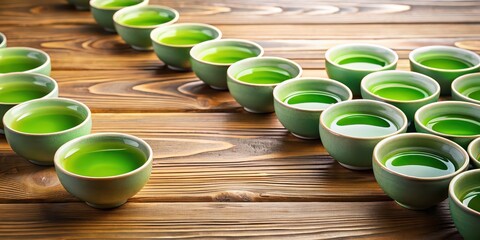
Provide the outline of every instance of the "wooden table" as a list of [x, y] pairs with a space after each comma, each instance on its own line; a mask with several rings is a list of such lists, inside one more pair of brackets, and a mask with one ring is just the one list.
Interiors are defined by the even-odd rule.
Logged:
[[[51, 55], [53, 68], [52, 76], [59, 82], [61, 96], [83, 101], [93, 110], [93, 132], [124, 132], [144, 138], [153, 147], [155, 155], [153, 174], [146, 187], [121, 208], [105, 211], [91, 208], [66, 192], [59, 182], [52, 167], [36, 166], [15, 155], [8, 146], [4, 138], [0, 139], [0, 238], [140, 238], [222, 238], [226, 237], [286, 239], [337, 238], [341, 237], [402, 239], [435, 238], [460, 238], [450, 217], [447, 202], [427, 211], [412, 211], [401, 208], [385, 195], [376, 183], [371, 171], [361, 172], [347, 170], [333, 160], [318, 141], [306, 141], [295, 138], [284, 129], [273, 114], [251, 114], [244, 112], [226, 91], [214, 91], [200, 82], [193, 73], [179, 73], [166, 69], [153, 52], [139, 52], [131, 49], [117, 35], [105, 32], [95, 24], [89, 12], [76, 11], [63, 0], [5, 0], [0, 2], [0, 31], [8, 35], [8, 46], [27, 46], [43, 49]], [[381, 44], [396, 50], [400, 56], [399, 69], [408, 69], [408, 53], [414, 48], [430, 45], [451, 45], [480, 51], [480, 1], [388, 0], [325, 1], [257, 0], [151, 0], [152, 3], [167, 5], [180, 10], [180, 22], [198, 22], [214, 24], [223, 31], [225, 38], [253, 39], [266, 49], [266, 55], [285, 57], [295, 60], [305, 69], [304, 75], [325, 77], [324, 56], [326, 49], [339, 43], [364, 42]]]

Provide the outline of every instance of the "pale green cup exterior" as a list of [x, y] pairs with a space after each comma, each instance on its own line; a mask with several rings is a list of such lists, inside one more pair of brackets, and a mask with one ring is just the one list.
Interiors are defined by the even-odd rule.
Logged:
[[[406, 134], [401, 134], [387, 138], [378, 143], [374, 150], [373, 157], [373, 171], [376, 180], [385, 193], [403, 207], [414, 210], [418, 210], [427, 209], [436, 205], [448, 197], [448, 186], [451, 180], [458, 174], [468, 169], [468, 156], [465, 150], [460, 146], [454, 142], [431, 134], [415, 133], [408, 133]], [[436, 177], [418, 177], [407, 175], [393, 171], [385, 166], [385, 162], [389, 156], [393, 152], [410, 149], [408, 148], [422, 148], [431, 151], [448, 158], [456, 163], [457, 168], [455, 172], [447, 175]]]
[[[112, 208], [117, 207], [123, 204], [143, 188], [149, 179], [152, 170], [153, 154], [151, 147], [143, 140], [134, 136], [120, 133], [98, 133], [85, 136], [69, 141], [59, 148], [55, 155], [55, 168], [59, 179], [64, 188], [70, 193], [81, 200], [86, 202], [90, 206], [96, 208]], [[140, 150], [146, 156], [146, 160], [144, 164], [138, 168], [130, 172], [120, 175], [105, 177], [92, 177], [79, 175], [68, 171], [64, 167], [65, 157], [77, 148], [83, 145], [101, 143], [99, 142], [112, 141], [127, 144]]]
[[[115, 25], [113, 19], [113, 15], [119, 10], [126, 7], [103, 7], [102, 5], [103, 3], [113, 1], [111, 0], [90, 0], [90, 7], [92, 15], [96, 22], [107, 31], [110, 32], [116, 32], [115, 27]], [[150, 0], [138, 0], [138, 3], [130, 6], [144, 6], [148, 5], [149, 1]]]
[[0, 48], [4, 48], [7, 47], [7, 39], [6, 35], [1, 32], [0, 33]]
[[221, 31], [217, 28], [211, 25], [206, 24], [194, 23], [179, 23], [166, 26], [162, 26], [157, 28], [152, 31], [150, 36], [153, 46], [153, 48], [158, 58], [166, 64], [170, 69], [178, 71], [187, 71], [191, 70], [190, 51], [196, 44], [182, 45], [177, 45], [167, 44], [159, 41], [159, 38], [164, 34], [173, 31], [182, 29], [184, 30], [189, 29], [202, 31], [204, 33], [208, 33], [212, 40], [220, 39], [222, 35]]
[[475, 168], [479, 168], [480, 170], [480, 137], [478, 137], [469, 144], [467, 150], [470, 156], [472, 166]]
[[[362, 79], [367, 75], [373, 72], [389, 70], [395, 70], [398, 60], [398, 56], [395, 51], [380, 45], [368, 44], [341, 44], [343, 45], [338, 45], [327, 50], [325, 54], [325, 66], [329, 78], [336, 80], [344, 84], [350, 88], [354, 96], [360, 96], [361, 92], [360, 87]], [[338, 64], [338, 61], [342, 60], [349, 55], [370, 56], [382, 59], [387, 63], [387, 65], [378, 70], [364, 70], [346, 67]]]
[[[34, 58], [42, 62], [43, 64], [33, 69], [30, 69], [22, 72], [26, 73], [37, 73], [45, 75], [50, 76], [51, 68], [51, 63], [50, 56], [45, 52], [41, 50], [33, 48], [25, 47], [8, 47], [4, 48], [0, 48], [0, 58], [6, 56], [21, 56], [30, 58]], [[6, 73], [0, 73], [0, 76], [4, 74]]]
[[273, 89], [280, 83], [270, 84], [258, 84], [245, 82], [238, 79], [237, 75], [243, 71], [257, 67], [274, 67], [282, 69], [286, 71], [294, 78], [299, 78], [302, 74], [302, 69], [300, 65], [288, 59], [275, 57], [256, 57], [242, 60], [235, 63], [230, 66], [227, 71], [227, 84], [231, 95], [239, 104], [243, 106], [246, 111], [253, 113], [267, 113], [274, 112], [274, 108]]
[[414, 118], [416, 131], [426, 133], [437, 135], [451, 140], [457, 143], [466, 149], [469, 143], [475, 139], [475, 138], [480, 137], [480, 134], [467, 136], [451, 135], [438, 132], [431, 129], [426, 126], [427, 122], [432, 119], [446, 114], [452, 114], [465, 115], [475, 119], [480, 122], [480, 105], [472, 104], [474, 103], [455, 101], [443, 101], [429, 104], [422, 107], [416, 112]]
[[[417, 48], [409, 54], [410, 67], [411, 71], [421, 73], [431, 77], [437, 81], [441, 88], [441, 95], [446, 96], [451, 94], [451, 83], [457, 78], [463, 75], [471, 73], [479, 72], [480, 68], [480, 57], [475, 53], [471, 51], [459, 48], [447, 46], [427, 46], [425, 47]], [[471, 63], [473, 67], [462, 69], [444, 69], [432, 68], [421, 64], [422, 59], [430, 58], [433, 56], [451, 56], [457, 58], [462, 59]]]
[[[391, 136], [406, 132], [408, 120], [403, 112], [394, 106], [386, 103], [372, 100], [353, 100], [335, 104], [324, 111], [320, 117], [320, 135], [323, 145], [328, 153], [343, 166], [352, 170], [367, 170], [372, 168], [372, 156], [375, 146], [382, 140]], [[343, 115], [353, 113], [368, 114], [382, 117], [388, 119], [394, 123], [398, 130], [390, 134], [376, 137], [357, 137], [345, 135], [337, 132], [331, 129], [332, 122], [337, 118]]]
[[[285, 81], [279, 84], [273, 91], [275, 113], [281, 124], [295, 136], [302, 139], [316, 139], [320, 138], [319, 131], [319, 124], [318, 124], [320, 116], [325, 110], [310, 110], [297, 108], [284, 102], [285, 99], [292, 94], [299, 91], [322, 91], [331, 93], [339, 97], [343, 101], [348, 101], [352, 99], [352, 94], [349, 88], [341, 83], [330, 79], [322, 78], [309, 78], [305, 77]], [[327, 109], [332, 107], [330, 105]]]
[[[151, 31], [156, 28], [162, 26], [166, 26], [170, 24], [175, 23], [179, 18], [179, 13], [175, 9], [164, 6], [154, 5], [148, 5], [144, 6], [136, 6], [126, 7], [117, 11], [113, 16], [116, 31], [127, 44], [131, 45], [133, 49], [140, 50], [152, 50], [152, 42], [150, 38]], [[161, 24], [149, 26], [132, 26], [121, 23], [123, 19], [131, 14], [142, 12], [143, 11], [156, 11], [160, 13], [166, 14], [170, 16], [171, 20], [167, 22]]]
[[[440, 95], [440, 86], [435, 80], [425, 75], [413, 72], [394, 70], [384, 71], [372, 73], [366, 76], [361, 83], [361, 94], [363, 99], [368, 99], [380, 101], [388, 103], [397, 107], [404, 112], [408, 119], [409, 123], [413, 121], [415, 113], [419, 108], [430, 103], [437, 102]], [[390, 99], [374, 94], [371, 90], [372, 87], [389, 83], [402, 83], [420, 88], [428, 93], [428, 96], [424, 98], [416, 100], [398, 100]]]
[[480, 187], [480, 169], [473, 170], [467, 171], [457, 175], [450, 183], [449, 188], [449, 200], [450, 212], [454, 223], [459, 233], [463, 236], [465, 240], [476, 240], [480, 239], [480, 232], [479, 228], [480, 218], [480, 213], [466, 206], [461, 202], [460, 198], [464, 196], [467, 192], [473, 190], [471, 189]]
[[475, 88], [480, 88], [480, 73], [470, 73], [472, 74], [467, 74], [460, 77], [456, 79], [452, 82], [452, 98], [453, 100], [469, 102], [474, 103], [480, 105], [480, 100], [474, 99], [466, 96], [464, 93], [466, 91], [470, 88], [477, 87]]
[[[9, 144], [15, 153], [35, 164], [40, 165], [53, 165], [54, 155], [58, 148], [67, 142], [78, 137], [89, 134], [92, 126], [91, 113], [87, 106], [80, 102], [71, 99], [61, 98], [51, 98], [49, 99], [38, 99], [25, 102], [14, 107], [7, 111], [4, 116], [3, 121], [5, 129], [5, 135]], [[11, 127], [12, 123], [21, 115], [27, 113], [33, 109], [46, 106], [56, 106], [74, 109], [83, 116], [84, 120], [82, 123], [70, 129], [58, 132], [37, 134], [35, 133], [28, 133], [17, 131]]]
[[198, 78], [208, 85], [212, 88], [218, 90], [224, 90], [228, 89], [227, 82], [227, 72], [228, 68], [233, 64], [229, 63], [220, 63], [208, 62], [203, 60], [198, 57], [204, 51], [209, 49], [213, 47], [224, 46], [235, 46], [250, 49], [256, 52], [256, 57], [263, 56], [264, 52], [263, 48], [261, 46], [254, 42], [246, 40], [234, 39], [220, 39], [218, 40], [214, 40], [203, 42], [194, 46], [190, 52], [192, 69]]
[[77, 10], [89, 10], [89, 0], [66, 0], [72, 5], [74, 5]]
[[[0, 75], [0, 84], [11, 83], [15, 83], [22, 82], [33, 85], [42, 86], [49, 92], [41, 98], [54, 98], [58, 97], [58, 85], [55, 80], [48, 76], [36, 73], [7, 73], [9, 74]], [[3, 117], [8, 110], [17, 105], [21, 102], [14, 103], [8, 102], [0, 102], [0, 119], [3, 119]], [[3, 122], [0, 122], [0, 134], [3, 134], [4, 132]]]

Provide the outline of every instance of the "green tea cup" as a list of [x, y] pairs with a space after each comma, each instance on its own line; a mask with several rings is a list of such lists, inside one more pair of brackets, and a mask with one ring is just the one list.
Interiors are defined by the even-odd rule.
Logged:
[[51, 98], [49, 99], [37, 99], [25, 102], [13, 107], [4, 114], [3, 121], [6, 139], [13, 150], [17, 154], [35, 164], [42, 165], [52, 165], [55, 153], [60, 146], [69, 141], [76, 138], [90, 133], [92, 124], [90, 109], [82, 103], [71, 99], [61, 98]]
[[405, 134], [401, 134], [387, 138], [379, 142], [376, 146], [373, 153], [373, 171], [376, 180], [385, 193], [403, 207], [415, 210], [427, 209], [436, 205], [447, 198], [448, 194], [448, 186], [451, 180], [458, 174], [468, 169], [468, 156], [465, 150], [460, 146], [454, 142], [444, 138], [433, 135], [420, 133], [409, 133]]
[[480, 168], [480, 137], [472, 141], [468, 146], [467, 150], [470, 156], [471, 162], [474, 168]]
[[441, 95], [450, 95], [452, 81], [461, 76], [470, 73], [479, 72], [480, 68], [480, 57], [474, 52], [459, 48], [447, 46], [428, 46], [415, 49], [409, 54], [410, 68], [412, 71], [421, 73], [429, 76], [436, 80], [440, 84], [441, 90]]
[[330, 79], [322, 78], [299, 78], [288, 80], [281, 83], [273, 90], [274, 104], [274, 109], [277, 117], [284, 127], [290, 131], [295, 136], [302, 139], [320, 139], [318, 122], [321, 114], [327, 109], [334, 105], [338, 104], [338, 102], [347, 101], [352, 99], [352, 94], [349, 88], [341, 83]]
[[72, 5], [78, 10], [89, 10], [89, 0], [67, 0], [68, 3]]
[[108, 32], [116, 32], [113, 19], [113, 15], [119, 10], [126, 7], [133, 6], [144, 6], [149, 4], [149, 0], [91, 0], [89, 2], [92, 15], [96, 22]]
[[120, 206], [142, 189], [147, 182], [152, 171], [153, 155], [152, 149], [146, 142], [141, 139], [131, 135], [118, 133], [98, 133], [77, 138], [70, 141], [61, 146], [56, 153], [54, 162], [56, 171], [59, 179], [61, 183], [68, 192], [95, 208], [112, 208]]
[[360, 87], [362, 79], [367, 75], [373, 72], [389, 70], [395, 70], [398, 60], [398, 56], [395, 51], [392, 50], [383, 46], [371, 44], [342, 44], [328, 49], [325, 55], [325, 65], [327, 73], [330, 78], [341, 82], [350, 88], [354, 96], [360, 96], [361, 92]]
[[115, 25], [115, 29], [125, 42], [137, 50], [152, 50], [152, 42], [150, 38], [150, 34], [152, 30], [160, 26], [165, 26], [176, 22], [179, 17], [179, 13], [174, 9], [165, 6], [153, 5], [148, 5], [144, 6], [136, 6], [126, 7], [117, 11], [113, 16], [113, 18]]
[[366, 170], [372, 168], [372, 156], [374, 148], [378, 142], [388, 137], [406, 132], [408, 121], [405, 115], [401, 110], [394, 106], [386, 103], [372, 100], [353, 100], [336, 104], [326, 109], [320, 117], [320, 135], [323, 145], [328, 153], [344, 167], [353, 170]]
[[414, 119], [417, 132], [429, 133], [450, 139], [457, 143], [466, 149], [469, 143], [479, 136], [480, 138], [480, 106], [472, 103], [455, 101], [444, 101], [426, 105], [417, 110]]
[[49, 76], [51, 71], [51, 63], [49, 55], [45, 52], [41, 50], [33, 48], [25, 47], [9, 47], [5, 48], [0, 48], [0, 75], [7, 73], [15, 72], [34, 73], [38, 73], [43, 74]]
[[195, 45], [206, 41], [220, 39], [222, 35], [221, 31], [215, 27], [207, 24], [193, 23], [180, 23], [166, 26], [162, 26], [157, 28], [152, 31], [150, 37], [152, 41], [154, 50], [158, 58], [166, 64], [170, 69], [178, 71], [187, 71], [191, 69], [190, 55], [190, 51]]
[[480, 105], [480, 73], [470, 73], [472, 74], [467, 74], [460, 77], [456, 79], [452, 82], [452, 99], [456, 100], [461, 101], [471, 102]]
[[262, 56], [264, 52], [263, 48], [261, 46], [254, 42], [246, 40], [234, 39], [217, 39], [219, 40], [214, 40], [203, 42], [194, 46], [190, 52], [192, 69], [198, 78], [214, 89], [219, 90], [227, 90], [227, 69], [235, 62], [248, 58]]
[[1, 32], [0, 33], [0, 48], [4, 48], [7, 47], [7, 39], [6, 35]]
[[302, 69], [300, 65], [288, 59], [275, 57], [255, 57], [242, 60], [235, 63], [230, 66], [227, 71], [227, 84], [231, 95], [239, 104], [243, 106], [246, 111], [253, 113], [268, 113], [274, 111], [273, 89], [280, 83], [293, 78], [301, 77], [302, 73]]

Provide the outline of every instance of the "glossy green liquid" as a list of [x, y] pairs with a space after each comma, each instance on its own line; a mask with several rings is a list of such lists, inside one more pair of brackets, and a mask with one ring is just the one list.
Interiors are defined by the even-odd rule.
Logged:
[[388, 158], [385, 162], [385, 166], [392, 171], [410, 176], [417, 177], [437, 177], [447, 175], [456, 172], [456, 166], [454, 162], [447, 158], [438, 154], [423, 150], [424, 149], [406, 149], [405, 151], [399, 152]]
[[142, 166], [147, 161], [146, 157], [141, 150], [130, 145], [113, 141], [111, 142], [101, 142], [93, 144], [85, 144], [76, 149], [74, 153], [65, 158], [63, 163], [66, 170], [79, 175], [93, 177], [105, 177], [118, 175], [130, 172]]
[[256, 67], [244, 70], [237, 74], [236, 78], [241, 81], [249, 83], [260, 84], [273, 84], [280, 83], [284, 81], [292, 78], [292, 75], [287, 71], [281, 68], [275, 67], [270, 67], [266, 66], [264, 67]]
[[109, 8], [124, 7], [135, 5], [143, 1], [139, 0], [109, 0], [111, 1], [106, 1], [101, 4], [101, 7]]
[[310, 110], [323, 110], [330, 106], [330, 105], [341, 101], [341, 99], [336, 95], [332, 93], [323, 91], [299, 91], [291, 94], [285, 98], [284, 102], [294, 107], [299, 109]]
[[472, 99], [474, 99], [480, 101], [480, 86], [478, 87], [473, 87], [468, 89], [462, 93], [464, 95]]
[[79, 125], [84, 121], [84, 118], [76, 111], [72, 109], [64, 107], [52, 106], [50, 107], [41, 107], [25, 113], [17, 118], [12, 124], [12, 128], [18, 131], [26, 133], [52, 133], [61, 131], [69, 129]]
[[388, 64], [384, 61], [384, 60], [370, 56], [346, 56], [337, 63], [341, 65], [348, 68], [362, 70], [378, 70], [382, 68]]
[[258, 55], [257, 52], [249, 48], [244, 47], [228, 46], [220, 46], [218, 47], [214, 47], [206, 50], [201, 53], [200, 59], [207, 62], [225, 64], [231, 64], [236, 62], [240, 60], [252, 57], [256, 57]]
[[174, 30], [166, 32], [160, 35], [158, 39], [161, 42], [165, 44], [176, 45], [191, 45], [196, 44], [213, 39], [212, 35], [208, 31], [204, 31], [196, 29], [177, 29], [179, 30]]
[[451, 114], [449, 115], [443, 115], [432, 119], [428, 121], [425, 125], [429, 128], [437, 132], [445, 134], [463, 136], [477, 135], [480, 134], [480, 122], [476, 119], [469, 116], [456, 114]]
[[1, 57], [0, 60], [0, 73], [21, 72], [33, 69], [38, 67], [42, 65], [44, 63], [43, 62], [37, 59], [31, 58], [24, 56], [7, 56], [5, 57]]
[[422, 65], [427, 66], [432, 68], [443, 69], [448, 69], [452, 70], [457, 69], [461, 69], [468, 68], [473, 66], [472, 64], [468, 62], [458, 58], [445, 56], [440, 56], [433, 58], [429, 58], [419, 61]]
[[43, 97], [48, 94], [50, 90], [44, 86], [36, 85], [32, 83], [20, 82], [10, 82], [8, 83], [0, 83], [0, 102], [7, 103], [20, 103], [26, 101]]
[[417, 100], [422, 99], [429, 96], [428, 92], [421, 88], [415, 86], [402, 83], [386, 83], [384, 84], [380, 84], [371, 88], [370, 91], [376, 95], [387, 99], [404, 101], [413, 100]]
[[462, 203], [466, 206], [480, 213], [480, 187], [476, 188], [475, 188], [470, 191], [467, 192], [461, 199]]
[[374, 115], [369, 114], [355, 113], [347, 114], [337, 117], [332, 123], [330, 127], [334, 132], [349, 136], [356, 137], [375, 137], [384, 136], [396, 132], [398, 129], [396, 125], [391, 121], [389, 119]]
[[173, 18], [168, 15], [169, 14], [164, 13], [160, 13], [156, 11], [151, 10], [148, 10], [141, 12], [126, 18], [126, 19], [120, 21], [124, 24], [132, 26], [152, 26], [162, 24], [171, 21]]

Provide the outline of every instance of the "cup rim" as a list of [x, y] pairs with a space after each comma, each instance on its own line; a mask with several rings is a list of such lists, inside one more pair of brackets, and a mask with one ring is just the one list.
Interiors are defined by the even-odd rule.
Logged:
[[473, 215], [480, 216], [480, 212], [478, 212], [470, 208], [465, 206], [458, 198], [454, 192], [454, 190], [455, 186], [459, 179], [472, 174], [480, 174], [480, 169], [473, 169], [466, 171], [462, 172], [457, 175], [450, 181], [449, 186], [448, 192], [450, 197], [457, 206], [458, 206], [464, 211], [468, 212]]
[[460, 76], [453, 81], [451, 85], [452, 92], [453, 92], [459, 96], [466, 101], [475, 102], [473, 103], [480, 104], [480, 101], [466, 96], [461, 93], [460, 92], [457, 88], [457, 86], [461, 81], [465, 81], [465, 79], [468, 79], [472, 77], [478, 77], [480, 80], [480, 72], [476, 72], [478, 73], [472, 73]]
[[266, 56], [257, 56], [259, 57], [246, 58], [232, 64], [227, 70], [227, 76], [233, 81], [239, 84], [249, 86], [253, 86], [260, 87], [264, 86], [267, 87], [271, 86], [275, 87], [281, 83], [263, 84], [250, 83], [242, 81], [233, 76], [232, 72], [234, 67], [243, 63], [263, 61], [264, 60], [273, 60], [282, 61], [294, 67], [299, 70], [299, 73], [295, 76], [289, 79], [282, 81], [284, 82], [292, 79], [296, 79], [301, 77], [303, 73], [303, 70], [301, 66], [297, 63], [289, 59], [280, 57]]
[[197, 58], [196, 54], [192, 54], [195, 50], [196, 52], [198, 48], [203, 47], [203, 45], [211, 44], [215, 44], [219, 42], [229, 42], [244, 43], [249, 44], [260, 50], [259, 54], [254, 57], [259, 57], [263, 56], [264, 52], [264, 50], [262, 46], [257, 43], [253, 41], [241, 39], [236, 39], [231, 38], [227, 39], [220, 39], [210, 40], [197, 44], [191, 48], [190, 53], [190, 57], [196, 61], [197, 61], [204, 64], [216, 66], [230, 66], [234, 63], [217, 63], [205, 61], [201, 59]]
[[474, 146], [478, 145], [479, 147], [480, 145], [480, 137], [478, 137], [471, 142], [469, 144], [467, 148], [467, 151], [469, 155], [472, 160], [478, 162], [479, 165], [480, 163], [480, 159], [479, 159], [473, 155], [473, 150]]
[[0, 37], [1, 41], [0, 42], [0, 46], [6, 45], [7, 41], [7, 39], [6, 35], [2, 32], [0, 32]]
[[[398, 63], [399, 57], [398, 55], [394, 50], [384, 46], [383, 45], [366, 43], [348, 43], [344, 44], [340, 44], [332, 47], [328, 49], [325, 53], [325, 60], [329, 62], [331, 64], [337, 67], [342, 69], [346, 69], [350, 71], [359, 72], [372, 72], [383, 71], [393, 67], [394, 66]], [[394, 60], [381, 68], [373, 70], [365, 70], [353, 68], [346, 67], [336, 63], [331, 57], [332, 52], [338, 50], [338, 49], [348, 47], [353, 47], [351, 46], [360, 47], [371, 47], [380, 49], [384, 50], [388, 52], [394, 56]]]
[[[58, 92], [58, 84], [56, 80], [49, 76], [37, 73], [16, 72], [15, 72], [10, 72], [12, 73], [8, 73], [1, 75], [0, 76], [0, 81], [1, 83], [1, 79], [4, 77], [15, 75], [35, 76], [41, 77], [47, 80], [53, 84], [54, 86], [54, 88], [47, 94], [39, 98], [35, 98], [38, 99], [42, 99], [49, 98], [57, 92]], [[20, 102], [16, 102], [12, 103], [13, 102], [1, 102], [0, 100], [0, 105], [14, 106], [22, 103], [27, 101]], [[31, 99], [34, 100], [36, 99]]]
[[[287, 108], [293, 109], [297, 111], [308, 112], [322, 112], [326, 110], [327, 109], [321, 110], [317, 110], [307, 109], [297, 108], [285, 103], [279, 99], [278, 92], [283, 87], [288, 84], [292, 84], [296, 82], [303, 81], [314, 81], [333, 84], [344, 89], [348, 94], [348, 96], [346, 100], [340, 101], [343, 102], [349, 101], [353, 99], [353, 94], [349, 88], [343, 84], [335, 80], [329, 79], [330, 78], [314, 77], [297, 77], [299, 78], [294, 78], [284, 81], [280, 83], [274, 88], [273, 93], [274, 100], [282, 105]], [[338, 103], [334, 103], [336, 104], [340, 103], [339, 101]]]
[[48, 136], [59, 135], [68, 132], [76, 130], [82, 127], [86, 124], [91, 120], [91, 112], [87, 105], [79, 101], [73, 99], [65, 98], [42, 98], [40, 99], [36, 99], [24, 102], [17, 105], [11, 108], [6, 112], [4, 116], [17, 109], [17, 108], [21, 108], [30, 104], [33, 104], [40, 101], [55, 101], [73, 103], [80, 106], [87, 111], [87, 115], [83, 121], [79, 124], [71, 128], [56, 132], [46, 133], [30, 133], [19, 131], [10, 127], [10, 125], [6, 124], [5, 117], [3, 119], [3, 123], [4, 127], [15, 133], [20, 135], [31, 136]]
[[[385, 71], [379, 71], [371, 73], [364, 77], [361, 82], [361, 89], [370, 94], [383, 101], [394, 103], [417, 103], [431, 100], [438, 97], [440, 94], [441, 89], [439, 83], [432, 78], [426, 75], [420, 73], [400, 70], [387, 70]], [[431, 95], [429, 92], [429, 96], [420, 99], [414, 100], [398, 100], [386, 98], [375, 94], [369, 90], [366, 86], [366, 82], [379, 75], [387, 75], [392, 73], [398, 73], [406, 75], [412, 75], [421, 78], [425, 79], [430, 84], [434, 85], [435, 90]]]
[[[420, 47], [415, 49], [409, 53], [409, 60], [410, 62], [420, 66], [423, 68], [433, 71], [441, 72], [458, 73], [464, 72], [466, 71], [470, 71], [480, 67], [480, 58], [475, 52], [465, 49], [456, 47], [448, 46], [437, 45], [434, 45], [430, 46], [426, 46]], [[478, 63], [472, 67], [460, 69], [443, 69], [426, 66], [416, 61], [415, 57], [418, 53], [420, 51], [426, 51], [426, 50], [430, 51], [433, 49], [446, 49], [459, 52], [465, 53], [474, 56], [478, 59]]]
[[[373, 159], [383, 170], [395, 175], [412, 180], [419, 181], [430, 181], [447, 179], [460, 173], [467, 169], [469, 165], [469, 157], [467, 152], [458, 144], [451, 140], [438, 136], [430, 134], [422, 133], [401, 133], [403, 134], [394, 135], [389, 137], [382, 140], [374, 147], [373, 154]], [[460, 151], [464, 158], [464, 163], [457, 169], [452, 173], [440, 176], [434, 177], [420, 177], [408, 175], [401, 173], [397, 172], [387, 168], [380, 160], [378, 156], [379, 152], [382, 147], [390, 142], [399, 138], [414, 138], [416, 137], [430, 139], [440, 141], [450, 145]]]
[[[179, 12], [176, 10], [167, 6], [159, 5], [137, 5], [139, 4], [131, 6], [125, 7], [121, 9], [114, 13], [113, 17], [113, 21], [117, 24], [127, 28], [142, 29], [153, 29], [160, 26], [167, 24], [170, 24], [176, 22], [179, 18]], [[120, 15], [128, 12], [137, 10], [142, 8], [151, 9], [162, 10], [166, 10], [171, 12], [175, 15], [174, 18], [169, 21], [160, 24], [148, 26], [135, 26], [124, 24], [120, 21], [119, 20]]]
[[101, 0], [90, 0], [89, 3], [90, 7], [101, 10], [119, 10], [123, 8], [132, 6], [136, 6], [140, 4], [148, 4], [149, 0], [140, 0], [140, 2], [136, 3], [137, 4], [127, 6], [119, 7], [104, 7], [97, 5]]
[[160, 26], [156, 28], [150, 33], [150, 37], [152, 41], [160, 45], [167, 46], [167, 47], [184, 48], [190, 48], [201, 43], [183, 45], [173, 44], [168, 44], [158, 41], [158, 35], [160, 31], [165, 31], [171, 28], [174, 28], [184, 26], [194, 26], [203, 27], [206, 29], [212, 30], [218, 34], [215, 38], [206, 41], [221, 39], [223, 34], [222, 33], [218, 28], [214, 26], [209, 24], [199, 23], [175, 23], [165, 26]]
[[[0, 56], [2, 51], [24, 50], [26, 50], [32, 52], [36, 52], [41, 54], [46, 57], [46, 60], [40, 66], [30, 69], [20, 72], [21, 73], [32, 73], [37, 70], [49, 65], [51, 61], [51, 59], [49, 55], [44, 51], [36, 48], [26, 47], [8, 47], [4, 48], [0, 48]], [[0, 75], [6, 74], [8, 73], [1, 73]]]

